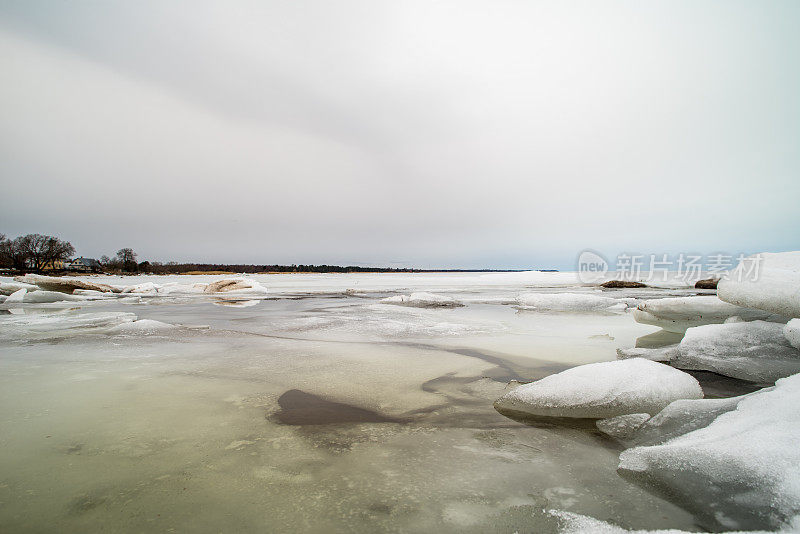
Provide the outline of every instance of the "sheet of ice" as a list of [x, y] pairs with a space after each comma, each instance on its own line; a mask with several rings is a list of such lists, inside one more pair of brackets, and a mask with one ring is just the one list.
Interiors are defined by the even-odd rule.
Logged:
[[718, 283], [718, 295], [722, 300], [737, 305], [760, 309], [791, 318], [800, 316], [800, 251], [779, 253], [761, 253], [741, 262], [738, 267]]
[[15, 281], [25, 283], [37, 285], [40, 289], [71, 293], [76, 289], [90, 289], [105, 292], [120, 292], [117, 288], [110, 286], [112, 285], [102, 284], [73, 277], [60, 277], [46, 276], [34, 274], [27, 274], [23, 276], [18, 276], [14, 278]]
[[711, 324], [688, 329], [679, 345], [653, 349], [639, 348], [617, 350], [619, 358], [641, 357], [656, 361], [669, 362], [672, 366], [682, 369], [711, 371], [726, 376], [763, 384], [772, 384], [778, 379], [800, 372], [800, 350], [792, 346], [785, 335], [785, 324], [762, 321], [730, 322], [722, 324]]
[[61, 292], [42, 290], [35, 291], [26, 293], [22, 301], [25, 303], [39, 303], [70, 302], [80, 301], [84, 300], [82, 297]]
[[609, 310], [623, 310], [628, 307], [626, 303], [613, 298], [598, 295], [582, 293], [538, 293], [532, 292], [519, 295], [517, 301], [520, 307], [527, 309], [559, 311], [586, 311]]
[[728, 529], [788, 528], [800, 513], [800, 412], [800, 374], [777, 381], [775, 387], [751, 394], [741, 399], [735, 410], [720, 415], [709, 425], [659, 445], [638, 447], [624, 451], [620, 457], [620, 469], [622, 473], [659, 490], [696, 514], [707, 528]]
[[578, 366], [515, 389], [496, 401], [494, 406], [501, 411], [505, 410], [544, 417], [589, 418], [610, 418], [622, 415], [638, 413], [656, 414], [671, 402], [683, 398], [702, 398], [703, 394], [700, 386], [696, 379], [690, 375], [666, 365], [639, 358], [625, 360], [604, 362]]
[[722, 323], [730, 317], [737, 316], [745, 320], [767, 319], [774, 318], [774, 314], [760, 310], [745, 308], [725, 302], [714, 296], [695, 296], [691, 297], [674, 297], [648, 300], [639, 304], [632, 314], [637, 322], [654, 325], [673, 332], [683, 332], [688, 328], [707, 324]]
[[[559, 520], [559, 534], [689, 534], [689, 531], [674, 529], [640, 530], [631, 530], [623, 528], [608, 522], [603, 521], [584, 515], [561, 510], [548, 510], [547, 513]], [[796, 529], [789, 527], [788, 529], [779, 531], [750, 530], [748, 531], [726, 531], [730, 534], [779, 534], [783, 533], [787, 534], [796, 533]]]
[[381, 300], [381, 303], [424, 308], [453, 307], [459, 307], [465, 305], [452, 297], [425, 292], [415, 292], [408, 295], [396, 295]]
[[88, 313], [82, 312], [66, 311], [64, 312], [23, 314], [19, 315], [0, 316], [0, 339], [16, 340], [42, 339], [89, 333], [100, 333], [108, 328], [137, 320], [136, 315], [131, 313], [113, 312], [94, 312]]
[[787, 341], [795, 348], [800, 349], [800, 319], [792, 319], [785, 325], [784, 330], [784, 335]]

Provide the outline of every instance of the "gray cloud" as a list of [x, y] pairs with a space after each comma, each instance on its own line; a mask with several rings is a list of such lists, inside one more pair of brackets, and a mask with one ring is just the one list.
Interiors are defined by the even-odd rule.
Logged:
[[800, 72], [796, 28], [800, 7], [795, 2], [651, 2], [579, 3], [547, 2], [368, 2], [63, 2], [5, 2], [0, 5], [0, 57], [6, 81], [0, 89], [0, 171], [4, 196], [0, 231], [10, 234], [41, 230], [71, 239], [82, 254], [98, 255], [126, 245], [153, 259], [266, 262], [405, 262], [419, 266], [569, 267], [578, 249], [662, 251], [797, 249], [799, 224]]

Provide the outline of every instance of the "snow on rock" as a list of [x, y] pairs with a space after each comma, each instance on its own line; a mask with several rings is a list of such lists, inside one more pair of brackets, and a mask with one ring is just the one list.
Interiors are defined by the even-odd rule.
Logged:
[[398, 295], [382, 299], [380, 303], [425, 308], [447, 307], [451, 308], [464, 306], [464, 304], [456, 300], [451, 297], [433, 294], [426, 292], [415, 292], [408, 295]]
[[596, 423], [597, 428], [602, 432], [620, 441], [624, 441], [630, 438], [645, 422], [651, 418], [650, 414], [644, 413], [637, 413], [623, 415], [611, 418], [598, 420]]
[[204, 293], [230, 293], [234, 292], [243, 293], [266, 293], [267, 289], [256, 281], [243, 278], [225, 279], [216, 281], [208, 284], [204, 289]]
[[775, 529], [788, 527], [800, 514], [800, 412], [800, 374], [779, 380], [774, 387], [747, 395], [739, 401], [736, 409], [720, 415], [709, 425], [659, 445], [638, 447], [626, 450], [621, 454], [619, 468], [623, 474], [657, 489], [697, 515], [706, 527], [724, 530], [766, 528]]
[[109, 285], [89, 282], [73, 278], [44, 276], [35, 274], [27, 274], [23, 276], [18, 276], [14, 278], [15, 281], [29, 284], [33, 284], [44, 290], [57, 291], [68, 293], [72, 293], [75, 289], [89, 289], [104, 292], [112, 292], [119, 293], [119, 289]]
[[737, 316], [745, 320], [750, 320], [774, 318], [772, 313], [754, 309], [745, 308], [722, 301], [716, 296], [676, 297], [648, 300], [639, 304], [632, 314], [637, 322], [657, 326], [669, 331], [681, 333], [688, 328], [707, 324], [722, 323], [730, 317]]
[[789, 343], [795, 348], [800, 349], [800, 319], [792, 319], [785, 325], [783, 330], [784, 336]]
[[642, 357], [650, 360], [668, 362], [673, 366], [681, 369], [709, 371], [734, 378], [764, 384], [772, 384], [778, 379], [800, 372], [800, 351], [791, 345], [785, 334], [785, 326], [779, 323], [752, 321], [705, 325], [688, 329], [680, 344], [662, 348], [650, 349], [635, 348], [617, 350], [618, 358]]
[[764, 253], [752, 256], [741, 262], [737, 268], [719, 282], [718, 295], [722, 300], [737, 305], [760, 309], [787, 317], [800, 318], [800, 251], [779, 253]]
[[527, 309], [561, 311], [584, 311], [607, 310], [624, 310], [627, 306], [626, 302], [621, 302], [613, 298], [591, 294], [577, 293], [526, 293], [519, 295], [517, 301], [520, 307]]
[[666, 365], [639, 358], [597, 363], [575, 367], [529, 384], [522, 385], [495, 401], [495, 409], [545, 417], [584, 418], [604, 419], [629, 414], [645, 413], [653, 415], [675, 400], [686, 398], [703, 398], [702, 390], [696, 379], [690, 375]]
[[177, 329], [178, 327], [174, 325], [154, 320], [144, 319], [123, 323], [108, 329], [105, 333], [112, 335], [151, 335], [165, 332]]

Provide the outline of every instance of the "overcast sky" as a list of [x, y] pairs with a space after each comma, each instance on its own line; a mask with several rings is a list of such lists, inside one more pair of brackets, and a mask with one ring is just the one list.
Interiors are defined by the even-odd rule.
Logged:
[[108, 2], [0, 0], [0, 181], [0, 232], [13, 236], [36, 231], [69, 239], [81, 254], [95, 258], [129, 245], [144, 259], [268, 263], [324, 263], [429, 267], [570, 268], [580, 250], [659, 252], [774, 251], [800, 248], [800, 1], [547, 2], [463, 1]]

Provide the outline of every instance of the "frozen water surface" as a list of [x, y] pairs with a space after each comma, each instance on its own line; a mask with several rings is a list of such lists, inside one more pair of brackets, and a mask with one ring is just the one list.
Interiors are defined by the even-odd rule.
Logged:
[[[616, 348], [631, 347], [658, 328], [636, 323], [628, 312], [637, 297], [694, 295], [691, 289], [609, 290], [578, 286], [572, 273], [465, 274], [251, 275], [232, 292], [206, 293], [203, 285], [224, 277], [94, 277], [85, 279], [115, 287], [136, 286], [136, 292], [114, 294], [82, 289], [69, 301], [53, 302], [53, 294], [0, 306], [0, 530], [11, 532], [88, 532], [101, 526], [113, 532], [171, 531], [216, 532], [257, 531], [556, 532], [559, 524], [542, 511], [555, 508], [632, 529], [657, 528], [698, 529], [691, 514], [616, 474], [621, 447], [595, 430], [525, 425], [496, 413], [491, 403], [509, 390], [508, 381], [537, 379], [580, 364], [616, 360]], [[404, 307], [381, 300], [419, 292], [446, 297], [465, 306]], [[557, 310], [525, 309], [518, 300], [537, 301], [535, 293], [546, 295], [537, 302], [603, 302], [604, 306], [556, 306]]]

